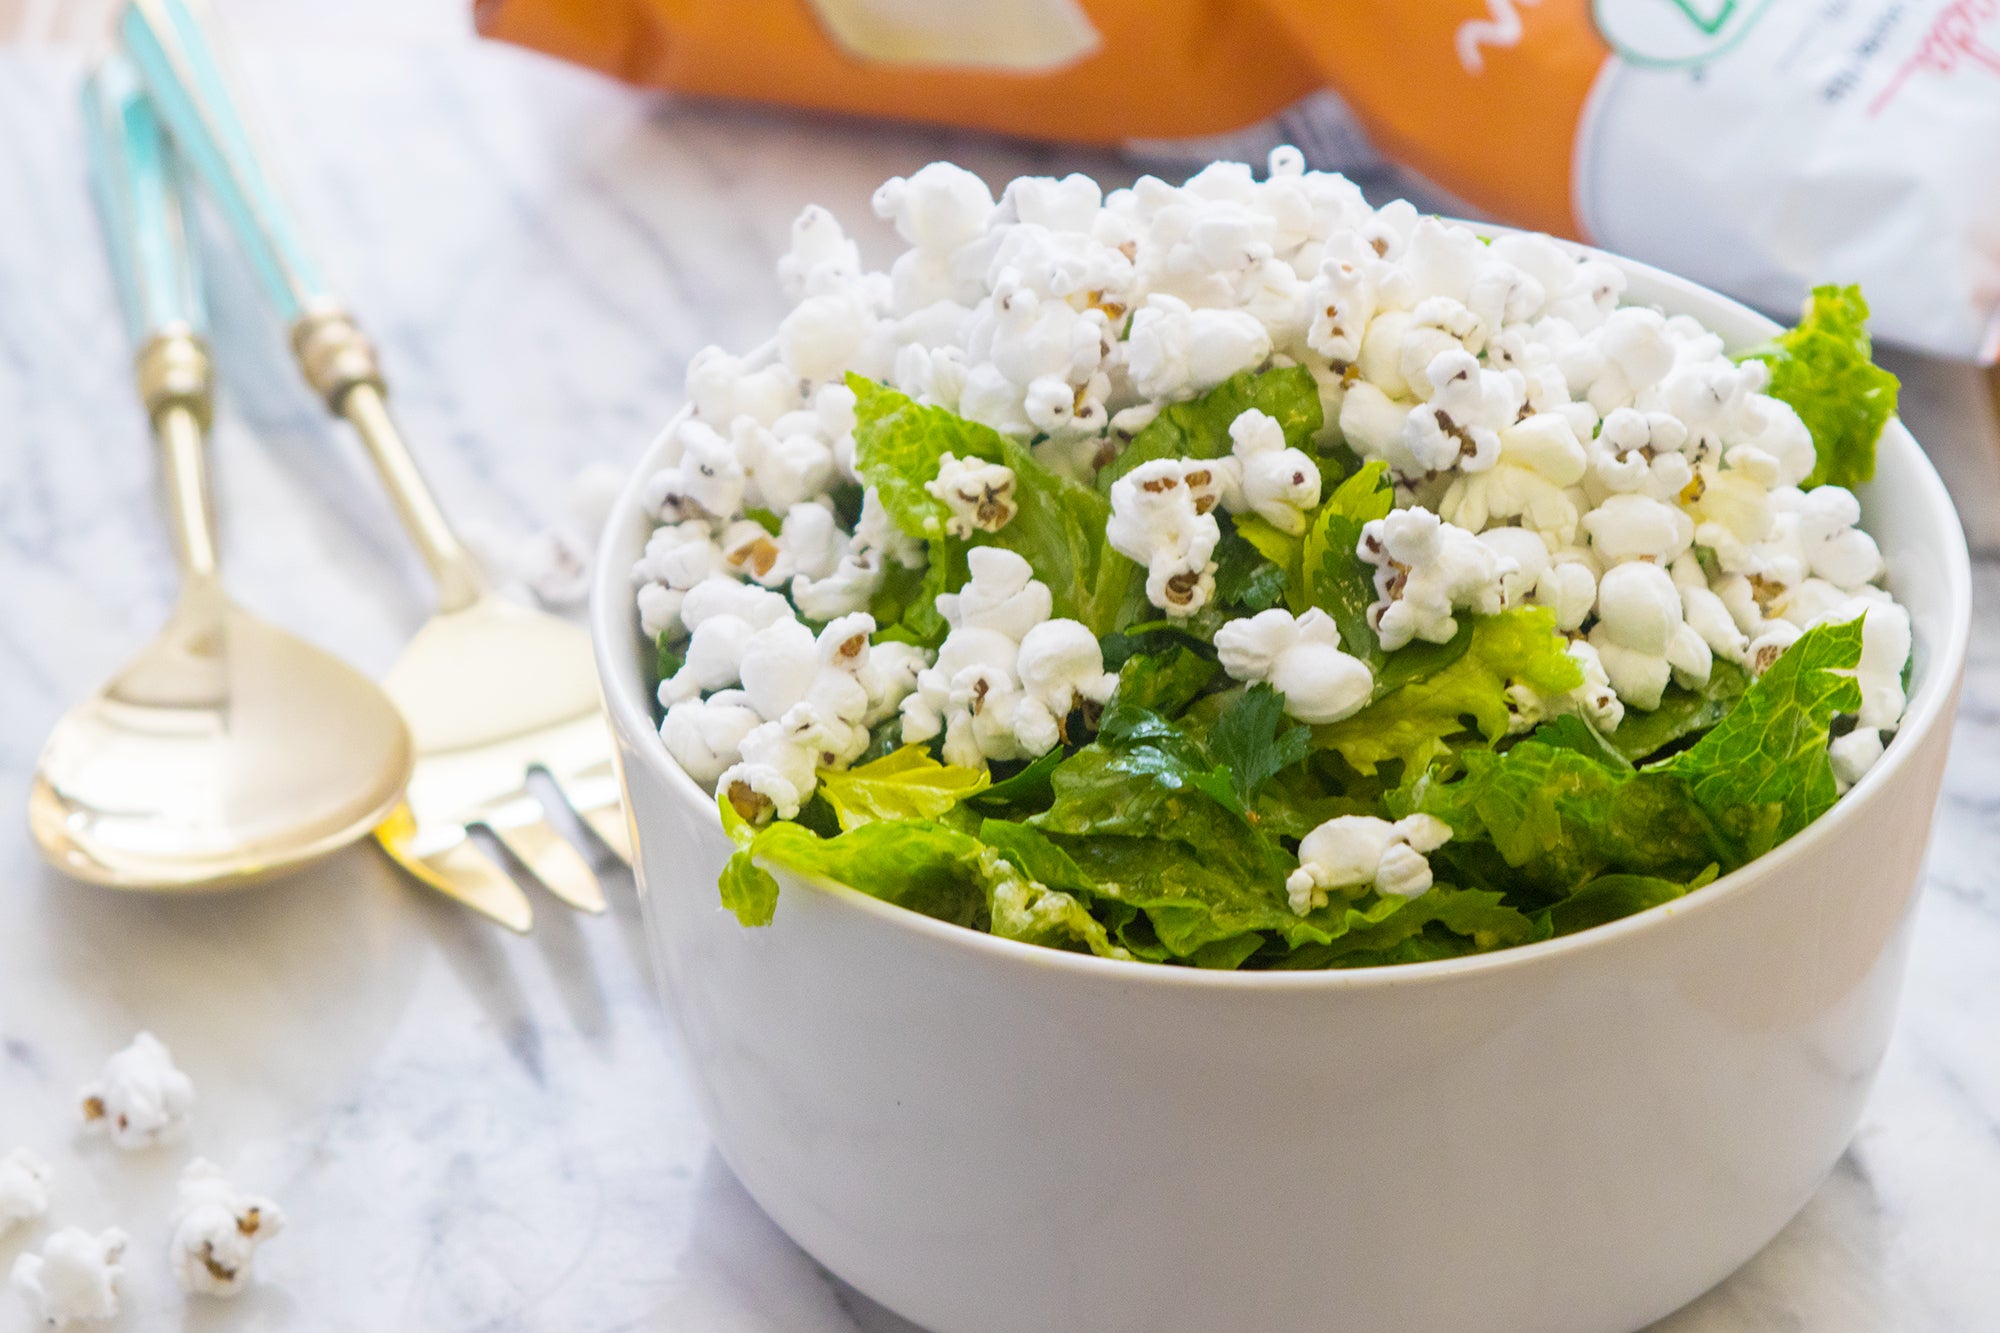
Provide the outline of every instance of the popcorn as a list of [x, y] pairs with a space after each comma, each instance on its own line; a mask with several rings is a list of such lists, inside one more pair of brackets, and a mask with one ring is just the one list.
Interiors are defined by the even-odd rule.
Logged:
[[48, 1187], [52, 1174], [49, 1164], [31, 1149], [19, 1148], [0, 1158], [0, 1239], [18, 1226], [36, 1221], [46, 1212], [49, 1205]]
[[1642, 412], [1630, 407], [1618, 407], [1604, 417], [1590, 461], [1591, 473], [1598, 486], [1611, 493], [1637, 493], [1657, 501], [1671, 502], [1678, 499], [1694, 480], [1693, 465], [1683, 450], [1690, 440], [1687, 426], [1678, 418], [1666, 412]]
[[1108, 702], [1119, 678], [1105, 671], [1101, 647], [1095, 635], [1086, 626], [1070, 619], [1052, 619], [1032, 627], [1021, 640], [1015, 666], [1023, 696], [1016, 708], [1012, 726], [1019, 749], [1026, 755], [1039, 757], [1064, 739], [1065, 719], [1078, 708], [1100, 708]]
[[1883, 560], [1874, 538], [1854, 525], [1860, 523], [1860, 504], [1850, 490], [1827, 484], [1799, 494], [1795, 511], [1798, 516], [1797, 537], [1811, 575], [1845, 589], [1856, 589], [1869, 583], [1883, 573]]
[[[1012, 706], [1019, 689], [1013, 673], [1019, 654], [1019, 642], [998, 630], [968, 626], [955, 629], [945, 640], [934, 664], [917, 674], [916, 689], [900, 705], [903, 743], [921, 743], [945, 732], [945, 761], [977, 768], [989, 757], [981, 739], [990, 740], [996, 750], [1012, 750]], [[988, 697], [993, 695], [996, 717], [986, 718], [983, 729], [975, 725], [987, 708]], [[1004, 704], [1005, 718], [997, 718]], [[1013, 757], [1005, 752], [991, 757]]]
[[[1625, 307], [1610, 312], [1590, 342], [1603, 359], [1600, 371], [1588, 379], [1586, 398], [1604, 416], [1619, 407], [1631, 406], [1640, 393], [1658, 384], [1674, 368], [1675, 350], [1664, 329], [1665, 319], [1659, 312], [1647, 308]], [[1576, 376], [1571, 376], [1572, 387], [1581, 387]]]
[[1416, 404], [1390, 395], [1371, 381], [1363, 379], [1348, 386], [1343, 397], [1338, 418], [1339, 429], [1346, 442], [1362, 459], [1383, 461], [1397, 478], [1421, 477], [1429, 470], [1428, 465], [1411, 452], [1405, 441], [1405, 427]]
[[1673, 564], [1671, 572], [1673, 580], [1680, 593], [1684, 618], [1709, 647], [1714, 656], [1740, 664], [1746, 660], [1749, 647], [1748, 637], [1738, 626], [1722, 599], [1709, 587], [1706, 576], [1692, 553], [1682, 555]]
[[1508, 685], [1506, 693], [1510, 717], [1510, 733], [1525, 733], [1552, 717], [1573, 714], [1581, 714], [1602, 734], [1608, 735], [1616, 730], [1625, 716], [1625, 706], [1611, 684], [1597, 649], [1586, 640], [1571, 641], [1566, 651], [1582, 673], [1580, 685], [1558, 695], [1545, 694], [1523, 681]]
[[747, 694], [739, 690], [719, 690], [707, 697], [686, 697], [668, 707], [660, 725], [660, 735], [670, 754], [696, 783], [711, 787], [726, 769], [739, 760], [741, 741], [764, 720], [749, 702]]
[[[1107, 539], [1112, 548], [1148, 569], [1146, 590], [1149, 601], [1171, 617], [1184, 618], [1200, 610], [1213, 594], [1216, 565], [1212, 557], [1221, 535], [1215, 517], [1199, 507], [1197, 494], [1184, 483], [1189, 464], [1183, 460], [1157, 459], [1134, 468], [1111, 486], [1112, 515], [1107, 526]], [[1207, 467], [1195, 465], [1197, 473], [1207, 473]]]
[[[1178, 187], [1149, 176], [1107, 195], [1086, 177], [1016, 179], [999, 197], [966, 170], [938, 163], [882, 186], [874, 206], [911, 247], [882, 274], [863, 270], [859, 249], [825, 209], [800, 214], [778, 272], [792, 306], [772, 351], [745, 359], [707, 348], [688, 366], [689, 417], [669, 433], [641, 499], [661, 524], [632, 572], [641, 629], [683, 649], [684, 665], [661, 688], [663, 742], [698, 780], [715, 781], [753, 819], [797, 809], [825, 768], [865, 749], [867, 728], [899, 715], [908, 741], [941, 740], [947, 759], [969, 765], [1048, 752], [1073, 714], [1102, 704], [1109, 678], [1084, 626], [1050, 619], [1054, 598], [1016, 553], [974, 546], [967, 586], [936, 598], [950, 631], [935, 658], [906, 644], [875, 644], [869, 611], [892, 567], [923, 569], [927, 554], [867, 489], [850, 532], [857, 402], [846, 375], [872, 377], [1028, 443], [1037, 462], [1088, 486], [1161, 410], [1249, 369], [1300, 364], [1314, 377], [1330, 442], [1388, 466], [1398, 508], [1365, 528], [1357, 552], [1375, 567], [1371, 620], [1384, 651], [1451, 638], [1464, 616], [1535, 604], [1550, 609], [1585, 682], [1557, 699], [1515, 688], [1514, 722], [1573, 711], [1612, 731], [1627, 707], [1656, 708], [1669, 681], [1696, 688], [1720, 658], [1762, 672], [1808, 626], [1866, 614], [1868, 708], [1836, 742], [1842, 783], [1864, 772], [1900, 718], [1908, 619], [1883, 618], [1882, 557], [1844, 489], [1797, 490], [1815, 463], [1811, 435], [1756, 361], [1737, 363], [1698, 321], [1619, 304], [1626, 282], [1618, 268], [1536, 235], [1478, 236], [1398, 202], [1372, 210], [1354, 186], [1279, 148], [1263, 181], [1246, 164], [1216, 163]], [[1212, 606], [1221, 510], [1302, 536], [1323, 493], [1320, 465], [1261, 410], [1232, 421], [1227, 455], [1148, 460], [1111, 484], [1107, 544], [1143, 566], [1149, 604], [1182, 621]], [[1214, 643], [1233, 679], [1272, 683], [1295, 718], [1330, 721], [1365, 705], [1374, 681], [1321, 612], [1268, 611], [1215, 626]], [[948, 509], [946, 535], [965, 542], [1018, 521], [1019, 480], [1009, 466], [947, 453], [925, 488]], [[558, 601], [580, 590], [588, 543], [550, 536], [531, 555], [542, 594]]]
[[1303, 534], [1307, 526], [1306, 510], [1319, 503], [1322, 481], [1316, 464], [1300, 450], [1287, 446], [1281, 425], [1266, 413], [1252, 408], [1240, 414], [1231, 424], [1232, 456], [1216, 462], [1218, 467], [1228, 466], [1228, 479], [1220, 498], [1230, 512], [1252, 512], [1284, 533]]
[[1269, 333], [1255, 317], [1235, 310], [1195, 309], [1177, 297], [1155, 292], [1135, 314], [1125, 346], [1126, 365], [1137, 391], [1147, 399], [1169, 401], [1193, 397], [1210, 389], [1237, 373], [1263, 364], [1273, 351]]
[[1773, 460], [1777, 470], [1776, 484], [1795, 488], [1810, 474], [1817, 458], [1809, 430], [1790, 405], [1759, 393], [1752, 393], [1744, 399], [1734, 428], [1741, 445], [1754, 448]]
[[699, 351], [688, 365], [686, 389], [696, 417], [713, 429], [727, 429], [735, 420], [747, 416], [762, 424], [769, 424], [801, 405], [797, 380], [781, 365], [771, 364], [752, 369], [748, 358], [737, 358], [714, 346]]
[[687, 519], [730, 518], [742, 510], [747, 476], [732, 439], [721, 434], [706, 421], [694, 416], [681, 423], [672, 436], [680, 447], [680, 462], [652, 474], [642, 493], [642, 505], [663, 522], [676, 523]]
[[80, 1228], [70, 1226], [51, 1235], [40, 1253], [24, 1253], [17, 1258], [12, 1269], [12, 1282], [49, 1326], [61, 1328], [73, 1323], [111, 1320], [118, 1316], [120, 1308], [118, 1288], [122, 1278], [122, 1260], [127, 1241], [126, 1233], [114, 1227], [94, 1236]]
[[1496, 465], [1501, 455], [1500, 431], [1515, 422], [1524, 403], [1524, 391], [1503, 373], [1483, 369], [1470, 353], [1461, 349], [1444, 351], [1429, 361], [1420, 377], [1410, 383], [1427, 400], [1410, 412], [1405, 429], [1405, 445], [1410, 455], [1424, 465], [1426, 472], [1456, 467], [1465, 473], [1475, 473]]
[[875, 322], [875, 315], [857, 290], [823, 291], [805, 298], [779, 324], [775, 341], [780, 361], [792, 375], [801, 380], [816, 383], [839, 379], [855, 361]]
[[130, 1151], [176, 1141], [185, 1131], [195, 1092], [188, 1076], [174, 1066], [169, 1050], [150, 1032], [141, 1032], [122, 1050], [109, 1057], [98, 1078], [78, 1091], [85, 1132], [106, 1134], [117, 1147]]
[[185, 1167], [179, 1179], [177, 1203], [171, 1219], [172, 1231], [169, 1254], [180, 1286], [186, 1293], [226, 1297], [235, 1296], [247, 1285], [255, 1251], [285, 1227], [284, 1213], [268, 1198], [241, 1193], [225, 1179], [219, 1167], [199, 1157]]
[[703, 580], [688, 590], [682, 605], [681, 618], [686, 627], [694, 631], [709, 619], [726, 616], [744, 620], [754, 631], [791, 616], [792, 612], [782, 596], [768, 590], [744, 583], [725, 575], [715, 575]]
[[1548, 607], [1554, 614], [1557, 628], [1567, 634], [1579, 630], [1596, 606], [1597, 575], [1588, 553], [1567, 547], [1557, 557], [1551, 555], [1543, 538], [1530, 528], [1493, 528], [1480, 533], [1480, 541], [1514, 569], [1500, 578], [1503, 609], [1530, 604]]
[[807, 296], [842, 290], [856, 283], [862, 273], [859, 247], [847, 237], [835, 215], [819, 205], [808, 205], [792, 223], [789, 248], [779, 261], [777, 273], [784, 294], [795, 301]]
[[1454, 608], [1482, 615], [1496, 614], [1502, 606], [1502, 579], [1514, 570], [1512, 564], [1464, 529], [1442, 522], [1435, 513], [1410, 508], [1364, 524], [1357, 554], [1378, 568], [1374, 578], [1378, 598], [1367, 611], [1384, 652], [1393, 652], [1415, 639], [1445, 643], [1458, 631]]
[[1496, 464], [1484, 470], [1456, 476], [1438, 504], [1438, 512], [1446, 521], [1476, 533], [1495, 523], [1517, 519], [1557, 546], [1573, 542], [1579, 522], [1579, 507], [1570, 490], [1582, 477], [1587, 463], [1582, 446], [1565, 416], [1538, 412], [1500, 430], [1497, 434], [1500, 453]]
[[[1104, 703], [1116, 678], [1103, 675], [1100, 650], [1095, 671], [1075, 640], [1076, 622], [1050, 620], [1051, 595], [1019, 555], [999, 547], [976, 547], [967, 553], [972, 577], [959, 593], [938, 596], [938, 611], [952, 627], [932, 665], [917, 672], [914, 691], [900, 702], [904, 743], [922, 743], [944, 733], [943, 754], [947, 763], [977, 768], [990, 761], [1046, 752], [1071, 708], [1055, 711], [1071, 694], [1094, 703]], [[1029, 672], [1033, 682], [1027, 692], [1017, 671]], [[1020, 661], [1031, 640], [1035, 644], [1025, 667]]]
[[816, 788], [818, 768], [845, 768], [867, 748], [867, 729], [822, 714], [809, 700], [788, 707], [783, 716], [753, 728], [739, 743], [741, 759], [717, 778], [717, 788], [745, 820], [759, 825], [773, 818], [792, 819]]
[[1049, 618], [1053, 599], [1047, 586], [1034, 579], [1030, 564], [1017, 553], [999, 547], [981, 546], [967, 552], [970, 577], [958, 593], [938, 596], [937, 611], [955, 629], [977, 628], [998, 631], [1017, 644], [1031, 628]]
[[658, 698], [662, 705], [668, 707], [710, 691], [738, 684], [740, 664], [749, 641], [760, 630], [749, 621], [730, 613], [707, 617], [694, 627], [682, 664], [675, 674], [659, 683]]
[[906, 178], [893, 177], [875, 192], [872, 202], [876, 216], [892, 222], [901, 238], [920, 251], [943, 254], [971, 241], [985, 228], [995, 206], [990, 190], [976, 175], [952, 164], [935, 161]]
[[1297, 618], [1282, 608], [1273, 608], [1249, 617], [1229, 621], [1216, 631], [1215, 644], [1223, 670], [1237, 681], [1269, 683], [1284, 695], [1286, 713], [1307, 724], [1331, 723], [1354, 714], [1369, 702], [1375, 682], [1367, 664], [1341, 650], [1338, 627], [1325, 611], [1313, 607]]
[[1660, 565], [1669, 564], [1690, 548], [1694, 538], [1694, 521], [1675, 506], [1637, 494], [1613, 495], [1581, 518], [1581, 526], [1588, 535], [1592, 551], [1607, 566], [1629, 561], [1643, 561]]
[[1681, 594], [1667, 570], [1643, 561], [1634, 561], [1608, 569], [1599, 583], [1598, 622], [1588, 640], [1597, 651], [1609, 680], [1626, 704], [1649, 711], [1658, 707], [1667, 684], [1673, 679], [1692, 689], [1705, 685], [1712, 668], [1712, 651], [1700, 634], [1683, 620]]
[[946, 504], [950, 511], [945, 527], [947, 534], [962, 539], [971, 537], [974, 532], [999, 532], [1014, 516], [1018, 509], [1012, 498], [1016, 474], [1006, 466], [971, 458], [961, 460], [948, 451], [942, 457], [937, 476], [925, 485], [925, 491]]
[[1313, 313], [1305, 335], [1308, 347], [1334, 364], [1343, 367], [1358, 358], [1364, 334], [1377, 309], [1377, 294], [1372, 277], [1360, 264], [1330, 256], [1307, 291], [1307, 302]]
[[1286, 884], [1291, 911], [1301, 916], [1328, 903], [1330, 890], [1356, 897], [1372, 888], [1385, 895], [1413, 898], [1430, 889], [1433, 879], [1426, 856], [1448, 842], [1452, 833], [1448, 826], [1434, 816], [1418, 814], [1393, 823], [1375, 817], [1350, 815], [1329, 819], [1305, 835], [1299, 846], [1300, 868], [1288, 877]]

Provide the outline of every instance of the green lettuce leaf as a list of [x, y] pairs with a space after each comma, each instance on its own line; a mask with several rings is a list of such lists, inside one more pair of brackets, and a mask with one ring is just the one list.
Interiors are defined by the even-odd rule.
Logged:
[[1832, 720], [1860, 708], [1861, 690], [1852, 673], [1859, 663], [1862, 645], [1862, 618], [1845, 623], [1821, 625], [1807, 632], [1758, 679], [1735, 708], [1692, 747], [1647, 771], [1671, 774], [1688, 783], [1697, 801], [1742, 844], [1742, 861], [1757, 857], [1797, 833], [1831, 807], [1839, 793], [1827, 751]]
[[[1477, 749], [1464, 754], [1465, 775], [1457, 781], [1430, 785], [1415, 805], [1451, 825], [1455, 838], [1432, 860], [1437, 871], [1544, 899], [1564, 897], [1592, 878], [1615, 871], [1686, 880], [1711, 863], [1737, 864], [1741, 850], [1696, 800], [1689, 785], [1676, 775], [1619, 768], [1583, 752], [1530, 738], [1500, 754]], [[1505, 870], [1480, 863], [1480, 844], [1490, 844], [1505, 864]]]
[[1143, 911], [1156, 942], [1173, 958], [1188, 959], [1205, 949], [1262, 932], [1286, 933], [1311, 927], [1288, 910], [1283, 880], [1297, 862], [1210, 803], [1202, 802], [1195, 817], [1212, 826], [1212, 836], [1191, 835], [1186, 842], [1164, 835], [1055, 834], [1051, 836], [1092, 885], [1092, 895]]
[[1694, 881], [1686, 883], [1642, 875], [1618, 874], [1605, 875], [1588, 882], [1568, 897], [1546, 909], [1542, 914], [1554, 936], [1566, 935], [1629, 916], [1683, 896], [1713, 879], [1715, 867], [1711, 867]]
[[1619, 726], [1605, 739], [1620, 754], [1636, 763], [1704, 732], [1728, 715], [1751, 683], [1748, 673], [1734, 663], [1718, 659], [1713, 664], [1709, 681], [1701, 690], [1691, 690], [1676, 684], [1669, 686], [1659, 707], [1649, 712], [1628, 708]]
[[1865, 327], [1870, 310], [1858, 286], [1826, 286], [1814, 287], [1799, 325], [1743, 356], [1764, 361], [1771, 369], [1770, 394], [1788, 403], [1804, 421], [1814, 440], [1817, 459], [1804, 487], [1832, 484], [1851, 487], [1873, 478], [1877, 442], [1886, 423], [1896, 412], [1899, 385], [1894, 375], [1872, 362], [1872, 344]]
[[1070, 892], [1049, 886], [1003, 849], [995, 848], [987, 851], [980, 865], [988, 887], [988, 910], [991, 932], [998, 937], [1054, 948], [1085, 950], [1106, 957], [1129, 959], [1132, 954], [1112, 940], [1104, 924], [1092, 915], [1085, 901]]
[[[1379, 965], [1388, 962], [1429, 960], [1519, 945], [1547, 937], [1548, 929], [1504, 902], [1498, 892], [1462, 889], [1440, 884], [1411, 900], [1381, 895], [1364, 907], [1335, 904], [1314, 914], [1327, 913], [1327, 941], [1305, 943], [1272, 965], [1278, 970]], [[1430, 935], [1433, 926], [1448, 939], [1432, 939], [1428, 947], [1410, 947]]]
[[1299, 577], [1295, 582], [1295, 613], [1314, 605], [1328, 612], [1339, 626], [1344, 649], [1378, 669], [1383, 657], [1376, 634], [1367, 622], [1367, 609], [1375, 599], [1373, 568], [1356, 553], [1363, 525], [1383, 517], [1393, 508], [1393, 490], [1388, 486], [1386, 465], [1376, 460], [1365, 465], [1341, 482], [1324, 500], [1307, 531], [1299, 556]]
[[774, 912], [778, 886], [765, 865], [779, 865], [799, 873], [821, 875], [885, 901], [966, 927], [981, 923], [987, 908], [987, 883], [982, 868], [983, 847], [975, 837], [933, 822], [899, 821], [866, 823], [826, 839], [797, 823], [778, 820], [759, 829], [737, 850], [721, 877], [723, 903], [747, 926], [769, 924]]
[[818, 790], [832, 808], [843, 832], [874, 821], [908, 819], [937, 819], [959, 802], [986, 789], [990, 778], [986, 770], [942, 765], [922, 745], [907, 745], [879, 759], [843, 770], [821, 770]]
[[1051, 947], [1084, 949], [1111, 957], [1128, 957], [1076, 895], [1044, 885], [1018, 862], [968, 833], [921, 820], [871, 822], [824, 839], [798, 823], [780, 821], [754, 830], [724, 800], [718, 803], [737, 850], [721, 875], [722, 902], [747, 926], [766, 925], [774, 918], [778, 884], [764, 863], [826, 877], [880, 899], [943, 920], [1008, 938]]
[[1238, 607], [1253, 612], [1269, 609], [1285, 599], [1290, 582], [1289, 565], [1273, 561], [1241, 534], [1233, 522], [1225, 528], [1216, 552], [1215, 603], [1222, 606]]
[[1178, 715], [1212, 681], [1220, 669], [1216, 662], [1203, 657], [1183, 644], [1169, 644], [1158, 652], [1136, 652], [1127, 658], [1119, 668], [1119, 680], [1112, 704], [1144, 709], [1166, 716]]
[[1112, 482], [1143, 463], [1166, 457], [1212, 458], [1231, 453], [1230, 426], [1244, 411], [1259, 409], [1279, 421], [1288, 445], [1309, 451], [1324, 421], [1317, 385], [1310, 371], [1301, 365], [1266, 371], [1240, 373], [1200, 397], [1164, 408], [1098, 475], [1098, 488], [1107, 495]]
[[1013, 805], [1044, 807], [1052, 797], [1051, 774], [1065, 759], [1064, 749], [1058, 746], [1004, 778], [967, 798], [982, 809]]
[[[1432, 859], [1461, 878], [1555, 899], [1566, 897], [1602, 875], [1644, 876], [1687, 884], [1714, 867], [1723, 872], [1738, 868], [1792, 836], [1830, 807], [1837, 793], [1826, 749], [1834, 717], [1859, 707], [1859, 688], [1851, 674], [1861, 652], [1861, 627], [1858, 621], [1810, 630], [1747, 690], [1735, 710], [1693, 746], [1667, 760], [1634, 770], [1622, 757], [1585, 744], [1572, 727], [1547, 727], [1501, 753], [1471, 749], [1461, 756], [1465, 772], [1456, 782], [1418, 778], [1401, 808], [1424, 810], [1451, 824], [1455, 838]], [[1489, 846], [1505, 865], [1486, 864], [1481, 853]]]
[[1512, 683], [1524, 683], [1546, 694], [1561, 694], [1582, 684], [1581, 669], [1567, 653], [1567, 640], [1556, 630], [1553, 611], [1540, 607], [1524, 607], [1475, 619], [1463, 653], [1432, 673], [1388, 692], [1348, 719], [1314, 728], [1313, 743], [1336, 750], [1359, 774], [1373, 774], [1382, 763], [1400, 759], [1406, 777], [1414, 776], [1450, 749], [1448, 739], [1471, 730], [1490, 743], [1508, 734], [1511, 719], [1505, 692]]
[[1052, 775], [1056, 805], [1063, 805], [1068, 793], [1080, 793], [1100, 760], [1107, 773], [1146, 781], [1165, 792], [1200, 791], [1240, 819], [1249, 814], [1229, 771], [1210, 756], [1205, 748], [1178, 724], [1140, 707], [1114, 704], [1101, 718], [1098, 742], [1080, 751]]
[[1227, 771], [1238, 806], [1250, 810], [1260, 788], [1275, 775], [1304, 759], [1311, 746], [1311, 730], [1301, 724], [1285, 728], [1284, 696], [1269, 684], [1257, 683], [1246, 690], [1227, 706], [1207, 735], [1205, 748], [1209, 757]]
[[856, 393], [855, 468], [880, 495], [884, 508], [904, 531], [929, 541], [933, 571], [940, 565], [940, 547], [951, 556], [950, 575], [929, 579], [916, 605], [930, 605], [937, 594], [963, 585], [963, 543], [944, 534], [948, 509], [923, 488], [935, 477], [945, 452], [1002, 464], [1014, 471], [1017, 514], [997, 533], [979, 535], [979, 543], [1002, 546], [1023, 556], [1051, 591], [1055, 616], [1080, 620], [1100, 636], [1114, 629], [1133, 582], [1143, 582], [1138, 565], [1111, 551], [1104, 535], [1110, 507], [1104, 495], [1045, 466], [1021, 443], [942, 408], [920, 404], [890, 387], [850, 374], [848, 385]]

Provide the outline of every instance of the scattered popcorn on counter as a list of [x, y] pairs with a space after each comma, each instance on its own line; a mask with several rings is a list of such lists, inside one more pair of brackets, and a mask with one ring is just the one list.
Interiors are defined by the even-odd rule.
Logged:
[[256, 1249], [279, 1233], [285, 1225], [284, 1213], [270, 1199], [238, 1192], [214, 1163], [198, 1158], [186, 1165], [179, 1179], [177, 1203], [171, 1220], [170, 1258], [180, 1287], [190, 1294], [231, 1297], [247, 1286]]
[[144, 1149], [175, 1141], [184, 1133], [194, 1100], [194, 1087], [187, 1075], [174, 1066], [169, 1050], [149, 1032], [139, 1032], [128, 1046], [108, 1059], [98, 1079], [78, 1091], [85, 1131], [107, 1134], [115, 1145], [124, 1150]]
[[49, 1204], [49, 1187], [52, 1171], [47, 1161], [31, 1150], [21, 1147], [0, 1158], [0, 1237], [4, 1237], [17, 1226], [38, 1220], [47, 1211]]
[[25, 1253], [16, 1258], [11, 1279], [48, 1326], [59, 1328], [75, 1323], [106, 1321], [117, 1317], [120, 1307], [118, 1287], [122, 1277], [122, 1260], [127, 1242], [126, 1234], [114, 1227], [96, 1235], [72, 1226], [51, 1235], [40, 1253]]

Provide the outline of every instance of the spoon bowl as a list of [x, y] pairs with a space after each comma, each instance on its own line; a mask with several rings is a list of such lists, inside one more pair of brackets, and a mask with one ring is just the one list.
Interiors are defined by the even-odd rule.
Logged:
[[114, 888], [182, 892], [237, 887], [284, 873], [364, 836], [395, 809], [412, 768], [413, 751], [402, 719], [379, 688], [340, 660], [231, 603], [212, 580], [196, 580], [183, 592], [160, 635], [101, 689], [61, 718], [44, 749], [28, 804], [33, 834], [50, 862], [74, 877]]

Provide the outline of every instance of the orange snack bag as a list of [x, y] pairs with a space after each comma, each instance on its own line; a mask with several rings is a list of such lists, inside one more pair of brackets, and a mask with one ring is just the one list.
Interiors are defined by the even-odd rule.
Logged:
[[1853, 0], [1837, 7], [1762, 0], [478, 0], [481, 31], [599, 68], [635, 83], [833, 111], [957, 124], [1047, 139], [1102, 143], [1214, 135], [1256, 124], [1318, 89], [1333, 88], [1383, 152], [1502, 220], [1591, 241], [1676, 270], [1772, 309], [1794, 309], [1814, 281], [1863, 282], [1883, 336], [1944, 354], [1992, 361], [2000, 352], [2000, 0]]

